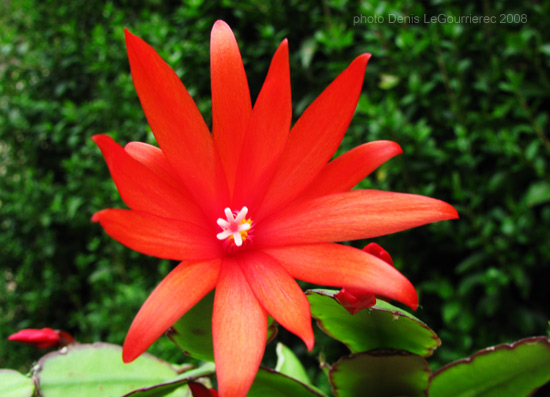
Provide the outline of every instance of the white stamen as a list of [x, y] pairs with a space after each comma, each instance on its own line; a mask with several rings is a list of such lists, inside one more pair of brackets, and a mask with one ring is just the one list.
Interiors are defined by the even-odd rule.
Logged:
[[227, 238], [233, 234], [228, 230], [224, 230], [223, 232], [217, 234], [217, 237], [219, 240], [223, 240]]
[[241, 246], [243, 242], [242, 239], [241, 234], [239, 233], [234, 233], [233, 235], [234, 241], [236, 246]]
[[220, 217], [217, 221], [217, 224], [224, 229], [228, 228], [230, 224], [229, 222], [221, 218]]
[[[251, 229], [251, 224], [248, 222], [243, 222], [248, 212], [246, 205], [238, 212], [236, 218], [230, 208], [226, 208], [224, 212], [226, 216], [226, 219], [218, 218], [217, 223], [222, 229], [222, 232], [218, 233], [216, 237], [220, 240], [228, 239], [231, 235], [234, 242], [237, 247], [239, 247], [243, 244], [243, 240], [241, 232], [245, 232]], [[244, 236], [246, 239], [246, 234]]]
[[[248, 213], [248, 209], [245, 205], [238, 214], [235, 220], [236, 223], [240, 224], [247, 214]], [[227, 211], [227, 209], [225, 210]], [[227, 214], [227, 212], [225, 213]]]

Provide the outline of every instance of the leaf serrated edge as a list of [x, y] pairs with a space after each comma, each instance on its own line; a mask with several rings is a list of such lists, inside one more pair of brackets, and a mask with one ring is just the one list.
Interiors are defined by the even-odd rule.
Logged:
[[[450, 368], [463, 364], [470, 364], [479, 357], [486, 355], [498, 350], [513, 350], [522, 345], [532, 343], [541, 343], [546, 345], [550, 349], [550, 338], [543, 336], [534, 336], [532, 337], [528, 337], [512, 343], [506, 343], [489, 347], [478, 351], [469, 357], [449, 363], [432, 373], [429, 379], [428, 390], [430, 390], [433, 379]], [[532, 393], [546, 384], [542, 384], [531, 391]]]

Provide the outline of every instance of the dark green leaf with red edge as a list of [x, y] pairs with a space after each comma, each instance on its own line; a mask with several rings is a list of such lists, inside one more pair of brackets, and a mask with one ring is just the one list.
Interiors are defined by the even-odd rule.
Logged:
[[496, 396], [494, 397], [527, 395], [535, 390], [550, 381], [550, 339], [543, 337], [532, 337], [524, 339], [512, 344], [504, 344], [479, 351], [469, 358], [457, 361], [447, 365], [435, 372], [430, 379], [430, 397], [449, 396]]
[[202, 378], [201, 381], [209, 385], [210, 381], [206, 378], [215, 375], [215, 367], [213, 363], [208, 362], [201, 366], [187, 371], [186, 371], [170, 380], [156, 385], [135, 390], [123, 396], [124, 397], [160, 397], [164, 396], [175, 397], [180, 396], [189, 397], [189, 389], [187, 384], [191, 382], [197, 383], [196, 381]]
[[247, 397], [263, 397], [267, 396], [272, 397], [286, 397], [290, 396], [297, 397], [320, 397], [324, 396], [321, 392], [314, 388], [288, 376], [273, 370], [266, 368], [260, 368], [250, 390], [247, 395]]
[[8, 369], [0, 369], [0, 395], [4, 397], [31, 397], [33, 394], [35, 389], [35, 385], [32, 379], [14, 370]]
[[329, 379], [336, 397], [354, 397], [364, 395], [382, 397], [389, 396], [421, 396], [426, 395], [429, 377], [431, 373], [427, 361], [420, 356], [406, 352], [378, 350], [365, 353], [354, 354], [342, 358], [329, 369]]
[[[212, 335], [212, 319], [214, 295], [214, 291], [206, 295], [206, 296], [183, 316], [168, 330], [166, 334], [170, 340], [174, 343], [186, 354], [197, 359], [201, 360], [214, 362]], [[277, 329], [273, 319], [269, 316], [268, 331], [267, 339], [269, 343], [275, 336]]]
[[169, 364], [148, 354], [144, 354], [128, 365], [122, 362], [122, 350], [120, 346], [102, 343], [96, 343], [92, 345], [71, 345], [57, 352], [50, 353], [40, 359], [34, 371], [34, 375], [39, 385], [39, 392], [42, 397], [73, 396], [85, 397], [120, 396], [137, 389], [158, 384], [174, 378], [178, 375], [176, 369]]
[[317, 324], [329, 335], [347, 345], [351, 352], [356, 353], [380, 348], [402, 350], [425, 357], [430, 356], [441, 343], [437, 335], [428, 326], [412, 315], [382, 300], [377, 300], [376, 305], [352, 315], [333, 298], [338, 291], [317, 289], [306, 291], [311, 307], [312, 316], [317, 319]]

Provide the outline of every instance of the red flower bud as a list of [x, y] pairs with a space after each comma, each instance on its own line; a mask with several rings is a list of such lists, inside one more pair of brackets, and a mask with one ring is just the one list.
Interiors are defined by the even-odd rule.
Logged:
[[378, 244], [373, 242], [364, 247], [363, 250], [364, 251], [381, 259], [393, 266], [393, 261], [389, 253], [379, 245]]
[[356, 313], [362, 309], [371, 307], [376, 303], [376, 299], [374, 295], [366, 291], [355, 289], [349, 289], [343, 288], [334, 296], [339, 303], [352, 315]]
[[21, 342], [34, 345], [39, 348], [60, 347], [65, 346], [69, 344], [74, 343], [74, 339], [71, 335], [64, 331], [54, 330], [50, 328], [45, 328], [41, 329], [27, 329], [21, 330], [14, 334], [9, 336], [8, 340]]
[[[349, 313], [353, 315], [362, 309], [371, 307], [376, 303], [376, 299], [373, 294], [366, 290], [346, 288], [342, 288], [334, 297]], [[393, 267], [393, 261], [389, 253], [376, 243], [370, 243], [362, 249], [367, 253], [373, 255], [384, 261]]]

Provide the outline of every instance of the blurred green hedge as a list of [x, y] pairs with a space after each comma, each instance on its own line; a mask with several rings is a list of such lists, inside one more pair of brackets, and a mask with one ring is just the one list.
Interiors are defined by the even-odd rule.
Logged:
[[[361, 183], [362, 187], [422, 194], [446, 200], [457, 207], [462, 218], [377, 239], [392, 255], [398, 268], [420, 289], [421, 307], [417, 314], [443, 338], [443, 345], [436, 353], [436, 362], [443, 363], [466, 355], [482, 347], [547, 332], [549, 319], [550, 233], [550, 145], [548, 111], [550, 103], [550, 38], [547, 33], [550, 1], [517, 3], [501, 0], [490, 2], [432, 0], [427, 6], [408, 1], [294, 0], [274, 4], [258, 0], [236, 1], [73, 1], [3, 0], [0, 21], [0, 367], [23, 368], [39, 355], [32, 348], [5, 341], [10, 333], [25, 327], [50, 327], [66, 329], [83, 342], [103, 340], [121, 344], [128, 325], [151, 290], [174, 264], [134, 253], [109, 238], [89, 219], [96, 210], [122, 205], [99, 152], [89, 137], [106, 132], [122, 143], [134, 140], [154, 142], [133, 88], [125, 53], [124, 26], [153, 45], [181, 77], [209, 123], [210, 118], [209, 33], [215, 19], [225, 19], [235, 31], [244, 58], [253, 98], [257, 95], [275, 49], [283, 38], [289, 38], [295, 118], [347, 64], [363, 51], [372, 53], [359, 106], [341, 149], [348, 149], [366, 141], [386, 139], [397, 141], [405, 151]], [[496, 16], [496, 23], [423, 23], [424, 16]], [[151, 351], [174, 361], [180, 357], [167, 341], [156, 343]], [[305, 350], [294, 337], [281, 331], [280, 337], [299, 352]]]

